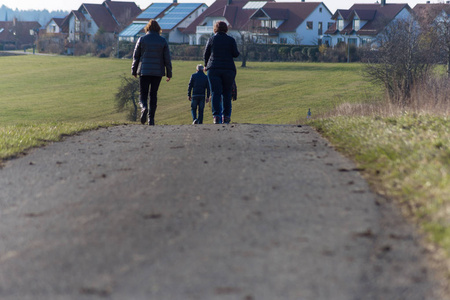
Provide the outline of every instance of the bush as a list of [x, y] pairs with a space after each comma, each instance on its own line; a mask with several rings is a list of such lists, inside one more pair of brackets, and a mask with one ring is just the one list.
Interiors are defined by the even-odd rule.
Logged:
[[319, 49], [316, 47], [310, 47], [312, 48], [308, 48], [308, 56], [309, 60], [314, 62], [318, 61], [319, 53]]
[[281, 59], [285, 60], [289, 59], [290, 52], [290, 48], [288, 47], [280, 47], [278, 50], [278, 52], [280, 56]]

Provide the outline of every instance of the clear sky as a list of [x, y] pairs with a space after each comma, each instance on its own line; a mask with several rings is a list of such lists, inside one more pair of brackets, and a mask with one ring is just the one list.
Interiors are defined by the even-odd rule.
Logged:
[[[13, 9], [17, 8], [21, 10], [34, 9], [46, 9], [50, 11], [55, 10], [64, 10], [68, 11], [73, 10], [77, 10], [82, 3], [103, 3], [103, 0], [28, 0], [0, 0], [0, 6], [3, 5]], [[309, 2], [324, 2], [333, 14], [338, 9], [347, 9], [355, 3], [373, 3], [377, 1], [375, 0], [305, 0]], [[154, 2], [172, 2], [169, 0], [135, 0], [134, 2], [143, 9], [145, 8]], [[408, 3], [413, 8], [418, 3], [426, 3], [426, 0], [413, 0], [405, 1], [399, 0], [395, 1], [391, 0], [387, 0], [387, 3]], [[213, 0], [205, 0], [201, 1], [193, 0], [179, 0], [180, 3], [190, 2], [201, 3], [205, 3], [209, 5], [215, 1]], [[442, 2], [442, 0], [431, 0], [431, 3], [437, 3]], [[292, 2], [292, 0], [278, 0], [278, 2]], [[294, 2], [298, 2], [301, 0], [296, 0]], [[120, 0], [123, 1], [130, 1], [128, 0]]]

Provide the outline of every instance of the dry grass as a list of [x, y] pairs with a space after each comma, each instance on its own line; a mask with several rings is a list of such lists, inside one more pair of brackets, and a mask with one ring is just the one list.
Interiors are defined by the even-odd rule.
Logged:
[[387, 94], [383, 100], [373, 100], [363, 103], [342, 103], [334, 105], [334, 109], [319, 115], [319, 118], [326, 118], [342, 116], [351, 116], [356, 117], [361, 116], [376, 117], [393, 117], [407, 114], [414, 115], [448, 116], [450, 113], [450, 79], [439, 77], [429, 77], [423, 82], [416, 85], [412, 91], [412, 95], [408, 105], [403, 107], [393, 103], [389, 99]]
[[411, 100], [407, 106], [401, 107], [393, 104], [387, 99], [356, 104], [352, 103], [337, 104], [334, 109], [321, 115], [309, 123], [314, 126], [342, 152], [354, 159], [364, 171], [365, 176], [377, 192], [397, 201], [403, 209], [406, 216], [411, 217], [427, 234], [431, 243], [447, 254], [446, 263], [450, 271], [450, 83], [446, 78], [431, 78], [416, 87], [413, 91]]

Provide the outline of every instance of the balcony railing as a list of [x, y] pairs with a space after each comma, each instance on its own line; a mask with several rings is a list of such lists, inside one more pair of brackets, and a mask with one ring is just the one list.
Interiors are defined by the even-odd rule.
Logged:
[[261, 27], [254, 27], [253, 30], [255, 33], [263, 35], [274, 36], [278, 36], [279, 34], [279, 30], [275, 28]]
[[197, 33], [203, 34], [205, 33], [212, 34], [213, 32], [213, 26], [197, 26]]

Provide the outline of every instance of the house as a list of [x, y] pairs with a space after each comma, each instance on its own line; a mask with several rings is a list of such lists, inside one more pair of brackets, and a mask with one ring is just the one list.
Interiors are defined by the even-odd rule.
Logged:
[[203, 3], [179, 3], [175, 0], [171, 3], [153, 3], [148, 7], [139, 15], [135, 19], [132, 23], [119, 34], [119, 40], [126, 41], [135, 42], [140, 36], [144, 35], [144, 28], [151, 18], [157, 20], [162, 30], [162, 35], [166, 38], [169, 43], [188, 43], [188, 37], [183, 31], [202, 13], [207, 9], [207, 5]]
[[65, 18], [52, 18], [47, 24], [45, 27], [45, 29], [46, 33], [51, 34], [58, 34], [63, 32], [62, 30], [62, 26]]
[[97, 33], [100, 32], [113, 39], [118, 32], [129, 24], [141, 11], [134, 2], [124, 2], [107, 0], [100, 4], [89, 4], [85, 3], [80, 6], [78, 10], [71, 12], [64, 21], [62, 26], [67, 28], [68, 38], [69, 42], [86, 41], [92, 41]]
[[190, 44], [200, 45], [205, 43], [213, 33], [213, 25], [218, 21], [225, 21], [230, 26], [229, 30], [229, 34], [238, 38], [243, 35], [248, 35], [255, 43], [299, 44], [304, 45], [316, 45], [320, 43], [323, 32], [327, 27], [331, 20], [331, 13], [324, 3], [320, 2], [276, 2], [272, 0], [264, 1], [232, 0], [217, 0], [195, 21], [184, 32], [190, 35]]
[[450, 1], [446, 1], [446, 3], [432, 3], [431, 4], [429, 0], [426, 4], [417, 4], [413, 9], [414, 14], [422, 25], [428, 25], [437, 24], [445, 20], [449, 20], [450, 16]]
[[35, 42], [37, 38], [39, 30], [41, 26], [38, 22], [30, 22], [18, 21], [15, 17], [12, 21], [0, 21], [0, 49], [9, 50], [14, 50], [21, 49], [24, 47], [31, 47]]
[[354, 4], [350, 9], [346, 10], [339, 9], [335, 13], [332, 18], [336, 22], [324, 33], [323, 42], [328, 45], [333, 47], [343, 43], [357, 46], [372, 45], [376, 38], [389, 24], [395, 20], [406, 19], [412, 17], [412, 11], [408, 4], [387, 4], [385, 0], [381, 0], [381, 3], [371, 4]]
[[294, 44], [303, 45], [321, 45], [323, 34], [330, 24], [332, 14], [327, 7], [323, 3], [315, 2], [269, 2], [257, 10], [250, 18], [252, 21], [252, 27], [250, 31], [256, 36], [258, 41], [265, 43]]

